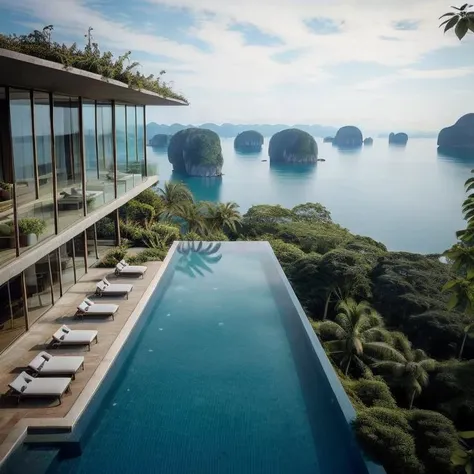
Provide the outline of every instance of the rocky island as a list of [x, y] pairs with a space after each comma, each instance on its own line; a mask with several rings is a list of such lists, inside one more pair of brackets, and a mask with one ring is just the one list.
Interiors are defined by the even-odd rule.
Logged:
[[392, 132], [389, 136], [389, 144], [396, 145], [406, 145], [408, 140], [408, 135], [405, 133], [396, 133], [396, 134]]
[[168, 160], [173, 166], [173, 171], [187, 174], [188, 176], [209, 177], [222, 176], [223, 157], [220, 140], [218, 135], [211, 130], [198, 128], [189, 128], [178, 132], [171, 139], [168, 148]]
[[345, 126], [339, 129], [333, 141], [333, 145], [342, 148], [357, 148], [362, 146], [363, 140], [362, 131], [361, 133], [360, 129], [354, 126]]
[[269, 143], [269, 153], [270, 161], [274, 163], [287, 164], [312, 164], [317, 162], [318, 148], [315, 139], [308, 133], [296, 128], [283, 130], [273, 135]]
[[259, 132], [252, 130], [248, 130], [242, 132], [237, 135], [234, 141], [234, 149], [240, 152], [245, 153], [253, 153], [262, 151], [262, 146], [264, 142], [264, 137]]
[[470, 151], [474, 150], [474, 113], [470, 113], [461, 117], [454, 125], [445, 128], [441, 130], [438, 136], [438, 147], [442, 150], [461, 150]]
[[374, 138], [368, 137], [363, 140], [363, 144], [367, 146], [373, 145], [373, 139]]
[[151, 147], [162, 148], [166, 148], [168, 145], [172, 135], [164, 134], [156, 134], [150, 139], [149, 144]]
[[328, 136], [323, 139], [323, 143], [332, 143], [334, 139], [333, 137]]

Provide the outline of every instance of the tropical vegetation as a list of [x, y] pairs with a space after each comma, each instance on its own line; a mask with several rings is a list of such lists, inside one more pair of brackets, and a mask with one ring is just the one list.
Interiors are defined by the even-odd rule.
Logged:
[[148, 90], [168, 98], [172, 98], [187, 102], [183, 96], [173, 91], [170, 84], [164, 81], [163, 77], [166, 71], [162, 70], [157, 77], [153, 75], [144, 75], [138, 69], [140, 63], [130, 60], [131, 50], [115, 59], [110, 51], [102, 52], [99, 47], [98, 43], [89, 41], [82, 50], [75, 42], [71, 45], [62, 44], [52, 40], [54, 25], [49, 25], [40, 30], [35, 30], [29, 34], [21, 35], [12, 34], [10, 35], [0, 34], [0, 48], [32, 56], [62, 64], [66, 68], [73, 67], [100, 75], [105, 79], [112, 79], [127, 84], [130, 88]]

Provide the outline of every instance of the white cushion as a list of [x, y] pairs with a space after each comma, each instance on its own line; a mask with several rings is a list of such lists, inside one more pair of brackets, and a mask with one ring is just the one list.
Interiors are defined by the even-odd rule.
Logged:
[[108, 286], [104, 281], [101, 281], [97, 283], [96, 286], [100, 291], [104, 291]]
[[94, 303], [94, 302], [87, 298], [85, 298], [83, 302], [87, 304], [88, 306], [92, 306]]
[[77, 308], [79, 310], [85, 312], [89, 309], [89, 305], [87, 303], [83, 301]]
[[26, 378], [25, 375], [27, 376], [26, 372], [22, 372], [16, 379], [9, 384], [10, 387], [14, 390], [20, 393], [24, 392], [31, 378], [31, 377]]
[[102, 281], [105, 285], [109, 286], [110, 284], [110, 282], [104, 277]]

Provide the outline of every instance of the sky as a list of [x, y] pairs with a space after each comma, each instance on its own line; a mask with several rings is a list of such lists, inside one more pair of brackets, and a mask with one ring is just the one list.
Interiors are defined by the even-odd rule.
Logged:
[[474, 34], [468, 34], [461, 43], [452, 32], [445, 34], [438, 28], [440, 15], [450, 10], [450, 0], [282, 0], [0, 0], [0, 32], [22, 34], [49, 24], [54, 24], [53, 39], [60, 42], [76, 42], [82, 46], [89, 26], [93, 27], [93, 39], [104, 49], [119, 55], [131, 49], [133, 59], [138, 61], [142, 72], [148, 74], [165, 70], [167, 81], [190, 101], [190, 107], [156, 107], [148, 109], [147, 120], [162, 123], [200, 124], [205, 122], [311, 124], [339, 126], [354, 125], [371, 129], [436, 131], [455, 122], [459, 117], [474, 110]]

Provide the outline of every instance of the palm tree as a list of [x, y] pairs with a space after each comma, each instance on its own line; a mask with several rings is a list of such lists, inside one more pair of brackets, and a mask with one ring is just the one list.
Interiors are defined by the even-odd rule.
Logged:
[[[472, 447], [472, 441], [474, 438], [474, 431], [467, 431], [463, 432], [458, 432], [458, 446], [453, 450], [451, 458], [452, 465], [461, 467], [466, 474], [472, 474], [474, 471], [474, 450]], [[471, 441], [470, 444], [467, 440]]]
[[399, 360], [388, 360], [376, 362], [373, 367], [389, 374], [390, 377], [406, 391], [409, 398], [409, 409], [412, 408], [415, 397], [419, 395], [424, 387], [428, 384], [429, 380], [428, 372], [434, 370], [436, 365], [436, 361], [428, 357], [423, 350], [419, 349], [413, 350], [410, 342], [401, 332], [392, 334], [394, 347], [401, 356]]
[[228, 202], [226, 203], [206, 203], [207, 219], [210, 225], [211, 230], [223, 230], [229, 229], [235, 233], [237, 225], [241, 223], [242, 217], [238, 210], [239, 206], [236, 202]]
[[443, 287], [443, 291], [451, 291], [451, 297], [447, 305], [449, 310], [456, 308], [464, 312], [465, 315], [472, 320], [465, 326], [463, 338], [458, 357], [461, 360], [464, 349], [466, 340], [468, 335], [471, 334], [474, 327], [474, 322], [472, 319], [474, 316], [474, 276], [472, 270], [471, 270], [468, 278], [463, 278], [459, 277], [446, 283]]
[[193, 195], [187, 186], [182, 182], [174, 183], [166, 182], [163, 188], [158, 188], [158, 192], [163, 202], [163, 208], [162, 216], [166, 219], [175, 216], [177, 212], [184, 204], [193, 203]]
[[339, 359], [341, 366], [347, 376], [352, 361], [363, 367], [367, 361], [373, 362], [375, 360], [391, 358], [397, 360], [401, 360], [399, 352], [387, 343], [390, 339], [388, 333], [384, 327], [381, 317], [370, 306], [367, 302], [357, 302], [350, 297], [339, 302], [336, 308], [338, 312], [334, 321], [327, 320], [318, 324], [318, 332], [325, 338], [334, 338], [323, 344], [330, 355]]
[[201, 203], [185, 202], [180, 204], [176, 205], [175, 210], [175, 215], [185, 221], [187, 228], [187, 232], [193, 232], [199, 235], [205, 235], [209, 232], [208, 224], [205, 218], [204, 209]]
[[445, 26], [444, 31], [445, 33], [449, 30], [455, 27], [455, 33], [459, 40], [463, 39], [469, 30], [474, 33], [474, 12], [469, 10], [474, 6], [466, 3], [460, 7], [451, 7], [457, 11], [455, 12], [449, 12], [442, 15], [439, 19], [446, 17], [449, 17], [438, 26]]

